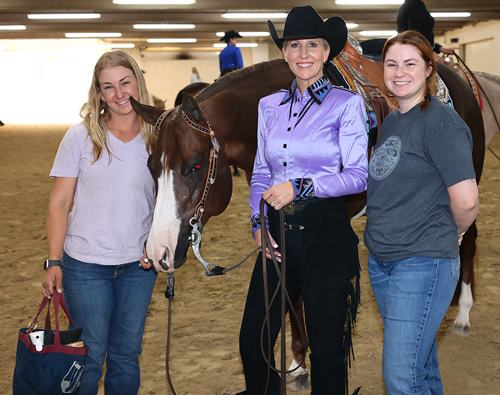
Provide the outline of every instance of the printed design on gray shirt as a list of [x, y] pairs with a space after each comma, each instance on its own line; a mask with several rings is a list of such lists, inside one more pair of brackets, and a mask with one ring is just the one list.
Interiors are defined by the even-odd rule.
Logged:
[[369, 165], [369, 174], [376, 180], [380, 181], [390, 175], [396, 166], [400, 159], [402, 143], [400, 138], [396, 136], [391, 136], [379, 147], [375, 151], [375, 152], [371, 158]]

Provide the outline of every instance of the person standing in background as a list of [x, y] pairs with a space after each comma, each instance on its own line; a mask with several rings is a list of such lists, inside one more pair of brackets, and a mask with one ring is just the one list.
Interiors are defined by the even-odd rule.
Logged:
[[42, 284], [43, 295], [50, 298], [53, 292], [63, 292], [71, 316], [76, 326], [83, 328], [81, 339], [89, 349], [79, 395], [96, 395], [106, 360], [105, 394], [137, 395], [140, 385], [139, 359], [147, 312], [157, 276], [143, 254], [143, 246], [151, 227], [155, 198], [155, 184], [147, 166], [147, 160], [156, 143], [156, 137], [151, 126], [136, 114], [131, 104], [131, 98], [148, 105], [152, 104], [141, 70], [130, 55], [120, 49], [103, 54], [96, 63], [87, 101], [79, 112], [84, 121], [69, 128], [60, 145], [50, 175], [54, 180], [49, 202], [47, 221], [48, 258], [43, 265], [46, 271]]
[[434, 34], [433, 30], [435, 25], [435, 20], [428, 11], [426, 7], [427, 0], [406, 0], [399, 9], [397, 17], [397, 28], [398, 34], [408, 30], [414, 30], [420, 32], [429, 42], [435, 54], [433, 56], [434, 60], [444, 64], [444, 59], [438, 53], [451, 54], [459, 47], [453, 47], [449, 48], [443, 47], [439, 44], [434, 42]]
[[195, 67], [192, 68], [192, 73], [190, 77], [190, 84], [196, 83], [199, 82], [203, 82], [201, 76], [197, 70], [197, 68]]
[[[224, 36], [219, 40], [224, 41], [228, 45], [219, 53], [220, 77], [221, 77], [235, 70], [243, 68], [243, 62], [241, 52], [241, 50], [236, 46], [238, 39], [243, 37], [237, 32], [233, 30], [225, 32]], [[233, 166], [233, 176], [241, 176], [241, 174], [236, 166]]]
[[225, 32], [225, 35], [219, 40], [226, 43], [228, 45], [219, 53], [220, 77], [221, 77], [235, 70], [243, 68], [243, 61], [241, 51], [237, 46], [238, 38], [243, 38], [237, 31], [232, 30]]

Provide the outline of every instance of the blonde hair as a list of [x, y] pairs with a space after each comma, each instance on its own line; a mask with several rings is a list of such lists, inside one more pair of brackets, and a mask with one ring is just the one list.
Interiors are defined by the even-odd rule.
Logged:
[[[110, 114], [109, 109], [105, 102], [100, 99], [99, 75], [103, 69], [122, 66], [132, 71], [137, 81], [138, 85], [139, 102], [148, 105], [152, 105], [152, 99], [146, 87], [144, 79], [141, 70], [133, 58], [127, 52], [120, 50], [115, 50], [104, 53], [99, 59], [94, 68], [91, 85], [88, 94], [88, 99], [79, 112], [88, 131], [93, 144], [92, 155], [95, 163], [100, 157], [103, 149], [106, 149], [111, 159], [112, 155], [109, 148], [107, 138], [107, 133], [108, 129], [106, 124], [110, 118]], [[151, 153], [154, 148], [156, 141], [156, 136], [153, 131], [153, 127], [149, 124], [139, 117], [140, 130], [141, 136], [146, 145], [147, 152]]]
[[192, 70], [193, 73], [196, 73], [198, 79], [200, 79], [200, 77], [199, 72], [198, 72], [196, 67], [193, 67]]

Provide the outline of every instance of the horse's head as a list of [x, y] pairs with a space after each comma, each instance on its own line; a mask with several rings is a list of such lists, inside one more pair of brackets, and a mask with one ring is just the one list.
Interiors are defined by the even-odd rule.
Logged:
[[[184, 94], [182, 104], [167, 113], [153, 107], [142, 105], [136, 101], [132, 101], [133, 108], [145, 121], [155, 126], [158, 134], [157, 146], [147, 162], [156, 185], [157, 197], [152, 226], [146, 247], [147, 253], [158, 271], [170, 272], [179, 267], [185, 262], [191, 231], [190, 221], [195, 218], [205, 223], [210, 216], [220, 214], [228, 205], [232, 189], [231, 172], [223, 152], [216, 152], [218, 148], [206, 115], [190, 95]], [[209, 176], [210, 169], [216, 160], [216, 173]], [[210, 190], [207, 196], [208, 185]]]

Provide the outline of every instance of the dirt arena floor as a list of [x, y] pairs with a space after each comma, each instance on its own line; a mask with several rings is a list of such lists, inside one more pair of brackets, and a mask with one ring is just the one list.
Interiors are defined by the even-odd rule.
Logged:
[[[48, 175], [59, 143], [68, 126], [6, 126], [0, 128], [0, 258], [2, 279], [0, 287], [0, 356], [0, 394], [11, 394], [18, 330], [26, 326], [36, 311], [41, 300], [42, 261], [46, 256], [45, 219], [52, 182]], [[172, 380], [178, 395], [231, 395], [244, 389], [244, 379], [238, 349], [238, 333], [254, 257], [238, 269], [223, 276], [208, 278], [190, 250], [188, 260], [176, 273], [175, 296], [172, 305], [172, 346], [170, 363]], [[451, 306], [438, 334], [438, 353], [446, 395], [473, 395], [500, 394], [500, 178], [500, 162], [487, 150], [480, 190], [479, 230], [478, 249], [479, 263], [476, 268], [477, 290], [471, 315], [471, 336], [466, 338], [449, 334], [458, 309]], [[355, 359], [350, 372], [350, 390], [362, 385], [361, 395], [380, 395], [385, 393], [381, 368], [383, 328], [369, 283], [367, 271], [367, 251], [361, 242], [359, 248], [362, 269], [362, 303], [354, 336]], [[206, 260], [228, 268], [255, 248], [249, 229], [248, 189], [244, 177], [235, 178], [233, 198], [224, 214], [210, 220], [204, 232], [202, 254]], [[142, 377], [141, 395], [170, 394], [165, 376], [165, 355], [168, 303], [164, 296], [167, 275], [159, 275], [148, 315], [141, 359]], [[354, 220], [354, 227], [361, 241], [365, 220]], [[500, 138], [498, 134], [491, 144], [496, 153], [500, 153]], [[309, 389], [297, 394], [310, 394]]]

